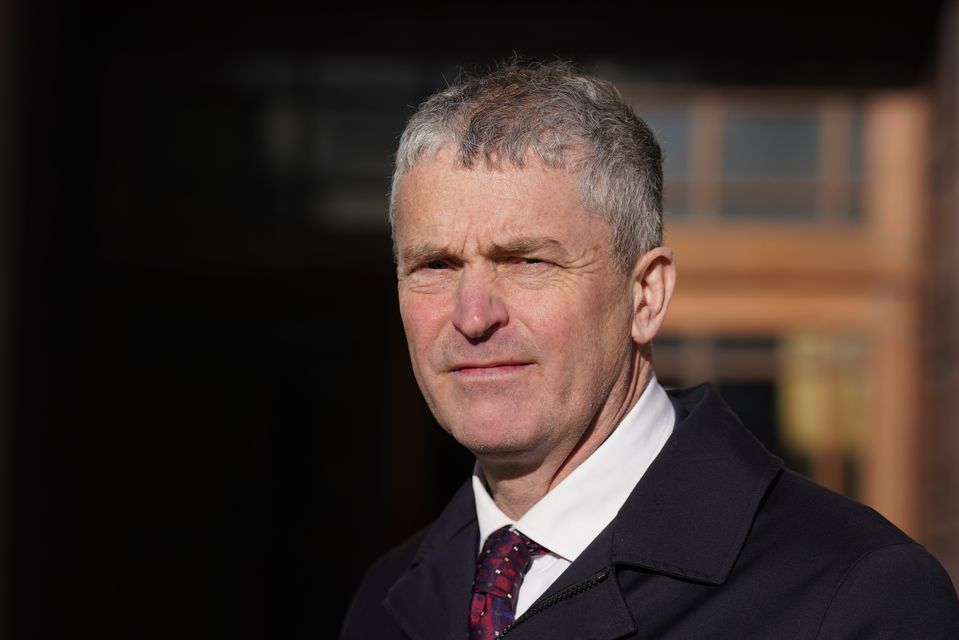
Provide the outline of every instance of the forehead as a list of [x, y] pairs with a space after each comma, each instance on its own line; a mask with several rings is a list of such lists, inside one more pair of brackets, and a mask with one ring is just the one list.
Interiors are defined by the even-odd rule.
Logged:
[[410, 243], [422, 243], [428, 240], [437, 245], [464, 243], [494, 243], [516, 238], [548, 236], [565, 243], [585, 234], [591, 237], [598, 231], [606, 236], [606, 226], [599, 216], [590, 214], [584, 209], [579, 177], [566, 171], [547, 167], [532, 157], [522, 168], [509, 165], [493, 169], [480, 162], [473, 168], [464, 168], [447, 148], [433, 156], [422, 159], [397, 183], [395, 235], [398, 248]]

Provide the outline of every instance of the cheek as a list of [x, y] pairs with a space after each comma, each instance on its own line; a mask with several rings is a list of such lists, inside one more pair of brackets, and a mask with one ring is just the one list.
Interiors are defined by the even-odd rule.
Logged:
[[401, 295], [399, 299], [400, 313], [411, 354], [422, 358], [436, 341], [448, 314], [444, 310], [444, 306], [438, 296]]
[[[611, 296], [589, 291], [560, 292], [555, 295], [537, 295], [517, 297], [513, 306], [514, 314], [520, 316], [524, 322], [539, 339], [553, 344], [560, 352], [573, 357], [585, 355], [575, 353], [576, 349], [591, 346], [587, 351], [595, 351], [595, 342], [608, 335], [613, 325], [619, 326], [622, 315], [620, 305], [611, 304]], [[521, 314], [515, 312], [522, 309]]]
[[549, 384], [564, 388], [563, 394], [570, 392], [571, 379], [578, 379], [585, 369], [593, 369], [591, 361], [595, 355], [594, 340], [598, 337], [585, 317], [586, 309], [567, 301], [543, 303], [528, 308], [519, 320], [535, 345], [537, 352], [549, 368]]
[[588, 370], [594, 371], [594, 375], [602, 375], [605, 369], [613, 366], [610, 361], [626, 350], [631, 341], [631, 325], [626, 303], [609, 295], [585, 295], [543, 304], [528, 316], [533, 334], [563, 361], [564, 366], [578, 369], [581, 373]]

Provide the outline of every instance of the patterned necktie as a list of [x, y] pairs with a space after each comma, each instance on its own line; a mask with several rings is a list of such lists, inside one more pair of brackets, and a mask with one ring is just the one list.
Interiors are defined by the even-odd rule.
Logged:
[[543, 548], [522, 534], [506, 526], [489, 535], [478, 559], [477, 569], [474, 581], [469, 621], [469, 640], [493, 640], [513, 621], [515, 601], [522, 581], [534, 557], [546, 553]]

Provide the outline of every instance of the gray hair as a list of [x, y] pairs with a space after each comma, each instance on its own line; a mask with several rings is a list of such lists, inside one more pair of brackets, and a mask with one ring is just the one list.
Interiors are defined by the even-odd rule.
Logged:
[[521, 168], [530, 150], [546, 166], [580, 176], [583, 205], [589, 211], [601, 215], [610, 227], [614, 256], [624, 272], [628, 272], [637, 257], [662, 243], [662, 152], [651, 130], [634, 112], [611, 83], [577, 72], [569, 62], [524, 63], [514, 60], [501, 65], [484, 76], [468, 78], [427, 98], [407, 123], [397, 149], [390, 196], [390, 226], [394, 226], [397, 189], [403, 176], [413, 169], [419, 159], [452, 146], [464, 168], [473, 168], [479, 159], [492, 168], [501, 167], [504, 161]]

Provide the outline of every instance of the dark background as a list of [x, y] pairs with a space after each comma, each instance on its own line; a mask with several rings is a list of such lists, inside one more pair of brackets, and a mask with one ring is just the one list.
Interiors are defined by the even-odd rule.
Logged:
[[[596, 4], [571, 9], [510, 7], [359, 9], [345, 15], [336, 7], [278, 2], [254, 8], [212, 3], [78, 3], [62, 1], [13, 3], [12, 140], [14, 204], [5, 221], [10, 243], [8, 406], [4, 471], [3, 638], [300, 638], [333, 636], [364, 567], [383, 550], [427, 522], [469, 472], [471, 460], [433, 424], [410, 375], [396, 304], [386, 213], [390, 155], [410, 109], [460, 67], [471, 70], [512, 54], [570, 58], [587, 67], [627, 69], [637, 78], [656, 82], [913, 87], [928, 80], [940, 5], [934, 2]], [[315, 172], [295, 150], [289, 165], [276, 162], [262, 133], [264, 113], [277, 104], [329, 113], [335, 126], [303, 134], [324, 139]], [[323, 203], [342, 191], [369, 196], [364, 224], [335, 224], [323, 215]]]

